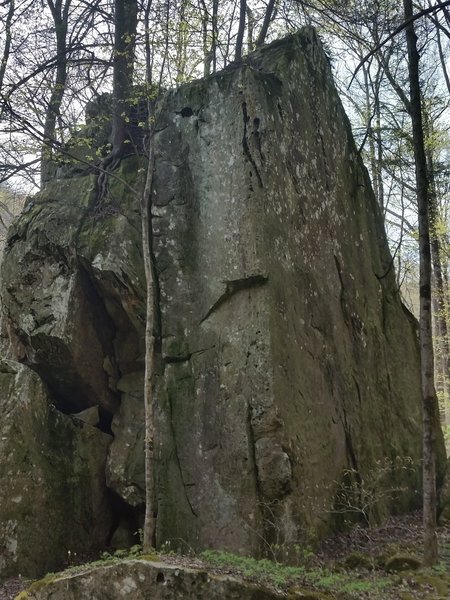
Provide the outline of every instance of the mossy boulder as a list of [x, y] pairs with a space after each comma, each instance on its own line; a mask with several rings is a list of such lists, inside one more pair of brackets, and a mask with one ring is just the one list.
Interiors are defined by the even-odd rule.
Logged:
[[414, 556], [407, 554], [397, 554], [387, 559], [384, 567], [386, 571], [392, 573], [404, 571], [413, 571], [417, 570], [421, 567], [422, 563], [420, 559]]
[[360, 552], [355, 551], [350, 554], [344, 559], [343, 564], [344, 567], [350, 569], [362, 569], [373, 570], [374, 566], [374, 560], [369, 556]]
[[22, 593], [21, 600], [78, 600], [91, 597], [94, 592], [96, 600], [118, 600], [125, 597], [141, 600], [149, 598], [157, 600], [230, 600], [238, 598], [242, 600], [284, 600], [285, 595], [231, 576], [215, 575], [202, 570], [143, 560], [135, 559], [83, 569], [48, 577], [31, 585], [29, 589]]

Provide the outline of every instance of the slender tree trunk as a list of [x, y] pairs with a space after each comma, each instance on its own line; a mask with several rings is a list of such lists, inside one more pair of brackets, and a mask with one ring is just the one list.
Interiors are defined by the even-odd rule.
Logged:
[[247, 21], [248, 25], [247, 30], [247, 52], [250, 53], [254, 50], [254, 41], [253, 37], [254, 31], [254, 22], [255, 24], [254, 14], [251, 8], [247, 5], [246, 11], [247, 13]]
[[209, 20], [208, 17], [208, 11], [206, 5], [205, 0], [200, 0], [202, 7], [202, 18], [201, 16], [202, 28], [203, 56], [204, 68], [203, 73], [204, 77], [209, 76], [211, 72], [212, 56], [212, 45], [209, 44], [208, 27]]
[[235, 51], [235, 55], [234, 60], [239, 61], [242, 57], [243, 42], [245, 29], [246, 13], [246, 0], [240, 0], [240, 7], [239, 24], [236, 42]]
[[67, 77], [67, 48], [66, 41], [67, 37], [68, 17], [71, 0], [67, 0], [63, 8], [62, 0], [57, 0], [54, 4], [52, 0], [47, 0], [52, 16], [55, 28], [56, 40], [57, 64], [55, 79], [51, 93], [44, 124], [43, 135], [44, 142], [41, 153], [41, 189], [48, 180], [49, 174], [48, 170], [51, 157], [51, 151], [45, 142], [50, 141], [56, 138], [56, 126], [60, 113]]
[[211, 36], [208, 35], [209, 15], [205, 0], [200, 0], [203, 12], [202, 19], [203, 48], [204, 62], [204, 75], [205, 77], [217, 71], [217, 47], [218, 33], [217, 29], [218, 21], [218, 6], [219, 0], [213, 0], [212, 3], [211, 28]]
[[150, 31], [149, 27], [150, 13], [152, 6], [152, 0], [148, 0], [144, 13], [144, 43], [145, 47], [146, 67], [146, 78], [148, 95], [150, 95], [152, 87], [153, 79], [153, 60], [151, 44], [150, 39]]
[[155, 546], [156, 520], [157, 507], [156, 502], [154, 456], [155, 422], [154, 380], [155, 368], [155, 317], [156, 295], [156, 280], [152, 247], [153, 243], [151, 207], [154, 165], [154, 138], [153, 134], [154, 128], [150, 125], [151, 130], [149, 148], [149, 158], [145, 185], [141, 203], [142, 235], [142, 240], [146, 288], [146, 315], [145, 348], [144, 404], [145, 418], [145, 435], [144, 448], [145, 470], [145, 490], [146, 502], [143, 535], [143, 549], [145, 553]]
[[[450, 380], [450, 350], [448, 326], [445, 302], [446, 297], [441, 256], [441, 247], [438, 229], [438, 215], [437, 196], [434, 175], [434, 162], [430, 149], [426, 151], [430, 188], [429, 210], [430, 222], [430, 241], [434, 282], [433, 312], [435, 327], [435, 334], [436, 364], [438, 368], [438, 374], [436, 374], [436, 388], [440, 396], [440, 408], [444, 423], [448, 426], [448, 388]], [[427, 123], [427, 135], [431, 134]]]
[[[412, 21], [405, 28], [408, 52], [408, 65], [410, 92], [410, 115], [412, 123], [418, 210], [420, 266], [420, 342], [421, 376], [423, 411], [423, 515], [424, 537], [424, 564], [434, 565], [438, 559], [438, 550], [436, 530], [436, 451], [435, 447], [436, 435], [436, 398], [434, 386], [434, 364], [432, 330], [431, 297], [431, 260], [429, 220], [429, 184], [424, 143], [419, 72], [419, 54], [417, 48], [417, 39]], [[412, 0], [403, 0], [405, 21], [411, 18], [413, 14]]]
[[127, 109], [132, 83], [134, 67], [134, 57], [137, 23], [137, 0], [115, 0], [115, 14], [114, 18], [115, 30], [113, 66], [113, 108], [112, 131], [112, 151], [113, 161], [120, 159], [123, 153], [126, 136], [126, 123]]
[[212, 71], [214, 74], [217, 70], [217, 55], [218, 31], [218, 14], [219, 0], [213, 0], [212, 25], [212, 41], [211, 45], [212, 65]]
[[11, 28], [13, 15], [15, 10], [15, 0], [10, 0], [8, 12], [6, 19], [4, 31], [5, 43], [3, 52], [3, 56], [0, 63], [0, 93], [3, 88], [3, 83], [7, 65], [9, 58], [11, 48], [12, 36]]
[[378, 203], [379, 201], [377, 170], [375, 148], [375, 143], [372, 125], [371, 125], [373, 116], [371, 103], [372, 103], [368, 69], [364, 64], [362, 68], [364, 81], [364, 89], [366, 109], [366, 127], [368, 136], [370, 168], [371, 172], [373, 189]]
[[385, 207], [384, 190], [384, 185], [382, 173], [383, 157], [382, 135], [381, 128], [380, 92], [380, 86], [381, 68], [379, 68], [376, 80], [375, 107], [375, 121], [376, 125], [375, 130], [376, 146], [377, 150], [376, 161], [376, 175], [378, 195], [378, 199], [381, 210], [384, 211]]
[[179, 23], [176, 36], [176, 58], [175, 62], [177, 74], [175, 80], [178, 85], [186, 82], [187, 68], [188, 23], [186, 19], [187, 4], [186, 0], [181, 0], [178, 11], [179, 15]]
[[[450, 94], [450, 80], [447, 67], [447, 62], [442, 43], [441, 36], [441, 31], [445, 31], [448, 38], [448, 33], [445, 28], [439, 20], [439, 18], [434, 15], [430, 17], [431, 22], [435, 25], [436, 33], [436, 40], [440, 62], [441, 64], [441, 70], [446, 84], [447, 90]], [[442, 12], [444, 16], [448, 15], [447, 9], [443, 9]], [[427, 1], [428, 8], [432, 8], [432, 4], [430, 0]], [[448, 21], [448, 17], [446, 20]]]
[[256, 42], [256, 47], [260, 47], [264, 44], [268, 31], [273, 15], [274, 8], [275, 4], [275, 0], [269, 0], [266, 10], [262, 27]]
[[[153, 97], [153, 86], [152, 81], [148, 79], [147, 85], [149, 132], [148, 164], [144, 189], [141, 199], [142, 240], [144, 267], [146, 286], [146, 315], [145, 348], [144, 399], [145, 423], [144, 454], [145, 466], [145, 493], [146, 501], [143, 534], [143, 551], [147, 552], [156, 546], [157, 504], [155, 465], [155, 414], [156, 398], [154, 392], [155, 385], [156, 353], [155, 349], [158, 314], [157, 294], [158, 286], [156, 267], [153, 251], [152, 201], [154, 168], [155, 164], [155, 133], [159, 112], [155, 109], [156, 101]], [[165, 61], [163, 60], [159, 77], [158, 94], [160, 93]], [[150, 62], [150, 45], [146, 49], [146, 63]], [[169, 16], [167, 11], [167, 25]], [[167, 56], [167, 45], [165, 57]]]

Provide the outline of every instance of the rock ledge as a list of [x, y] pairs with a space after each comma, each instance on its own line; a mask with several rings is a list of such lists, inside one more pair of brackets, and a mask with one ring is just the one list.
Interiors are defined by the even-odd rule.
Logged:
[[233, 599], [248, 600], [280, 600], [286, 596], [257, 585], [229, 576], [210, 574], [204, 570], [182, 567], [141, 559], [134, 559], [117, 563], [104, 565], [76, 573], [71, 571], [53, 574], [33, 583], [28, 589], [17, 596], [16, 600], [78, 600], [82, 598], [91, 598], [91, 600], [114, 600], [129, 597], [135, 600], [150, 598], [154, 600], [175, 600], [179, 599], [196, 600], [229, 600]]

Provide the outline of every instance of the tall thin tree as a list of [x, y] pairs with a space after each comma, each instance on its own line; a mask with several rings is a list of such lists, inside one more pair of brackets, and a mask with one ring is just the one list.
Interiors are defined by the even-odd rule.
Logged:
[[436, 452], [435, 448], [436, 434], [436, 396], [434, 384], [434, 360], [432, 330], [432, 313], [431, 282], [432, 268], [430, 238], [430, 218], [429, 214], [430, 194], [424, 138], [421, 93], [419, 71], [420, 57], [417, 47], [417, 38], [414, 25], [412, 0], [403, 0], [408, 57], [408, 67], [410, 94], [410, 115], [412, 123], [419, 233], [420, 277], [420, 315], [419, 319], [420, 335], [421, 380], [423, 411], [423, 515], [424, 537], [424, 564], [434, 565], [438, 559], [438, 549], [436, 529]]

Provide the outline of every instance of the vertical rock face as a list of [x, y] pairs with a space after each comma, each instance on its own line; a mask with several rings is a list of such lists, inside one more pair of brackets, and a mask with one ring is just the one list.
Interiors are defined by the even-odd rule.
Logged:
[[[159, 272], [163, 359], [166, 365], [160, 386], [160, 499], [159, 518], [161, 538], [194, 540], [198, 546], [221, 546], [256, 550], [264, 542], [296, 542], [312, 530], [324, 530], [332, 512], [335, 493], [342, 499], [335, 512], [351, 508], [355, 498], [343, 498], [353, 479], [361, 497], [369, 495], [376, 478], [384, 478], [379, 495], [398, 466], [397, 457], [410, 457], [414, 464], [396, 485], [416, 489], [420, 452], [420, 386], [415, 322], [400, 303], [382, 223], [366, 172], [357, 157], [349, 125], [333, 85], [329, 65], [313, 31], [307, 30], [251, 56], [242, 66], [168, 93], [157, 128], [154, 203], [155, 254]], [[381, 503], [369, 498], [373, 514], [389, 504], [387, 491]], [[397, 509], [414, 500], [414, 493], [399, 495]]]
[[[158, 381], [156, 389], [158, 526], [158, 542], [177, 547], [213, 547], [258, 554], [267, 544], [291, 545], [325, 533], [339, 513], [356, 509], [369, 520], [391, 510], [403, 510], [418, 502], [420, 442], [420, 387], [416, 324], [399, 300], [381, 218], [365, 170], [358, 159], [346, 117], [334, 88], [328, 63], [313, 30], [307, 29], [251, 55], [240, 65], [166, 94], [156, 123], [153, 209], [154, 254], [158, 278]], [[143, 510], [143, 411], [142, 390], [144, 306], [138, 195], [128, 185], [140, 190], [139, 160], [126, 159], [101, 204], [95, 198], [92, 177], [52, 182], [12, 227], [6, 249], [2, 283], [3, 319], [11, 337], [10, 355], [32, 367], [50, 387], [50, 400], [62, 412], [71, 413], [99, 406], [100, 428], [115, 435], [107, 453], [107, 484], [130, 510]], [[395, 498], [387, 490], [397, 488]]]
[[[137, 198], [111, 185], [112, 202], [97, 207], [93, 201], [94, 178], [87, 176], [74, 180], [53, 182], [29, 204], [10, 232], [2, 273], [3, 325], [8, 331], [10, 356], [28, 365], [33, 371], [15, 363], [34, 385], [24, 385], [11, 375], [0, 389], [0, 410], [9, 417], [0, 421], [0, 516], [0, 578], [14, 572], [34, 576], [56, 568], [68, 557], [68, 552], [88, 553], [109, 543], [115, 526], [130, 529], [125, 538], [131, 538], [140, 525], [128, 513], [143, 502], [142, 393], [143, 317], [141, 240]], [[126, 164], [136, 176], [139, 164], [131, 158]], [[22, 459], [25, 446], [30, 446], [31, 461]], [[12, 487], [22, 503], [9, 501]], [[122, 168], [119, 176], [129, 176]], [[37, 469], [34, 457], [43, 471]]]
[[0, 579], [20, 573], [36, 577], [72, 555], [103, 547], [109, 536], [112, 522], [105, 476], [106, 450], [110, 442], [109, 436], [90, 425], [63, 415], [51, 406], [46, 388], [36, 374], [28, 368], [12, 361], [2, 361], [0, 365], [0, 396], [2, 411], [0, 434]]

